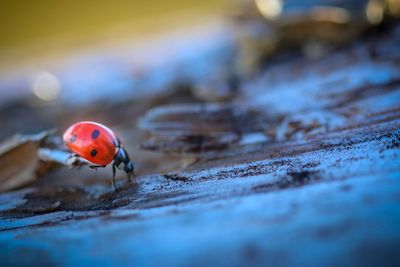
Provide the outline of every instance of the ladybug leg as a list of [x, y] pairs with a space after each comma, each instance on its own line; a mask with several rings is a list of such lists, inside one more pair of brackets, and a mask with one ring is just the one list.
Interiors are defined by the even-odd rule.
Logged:
[[104, 168], [107, 166], [103, 165], [89, 165], [89, 168], [93, 169], [97, 171], [98, 168]]
[[68, 160], [74, 158], [80, 157], [78, 154], [74, 153], [70, 155], [69, 155], [67, 159]]
[[115, 179], [116, 171], [116, 167], [114, 163], [112, 166], [113, 173], [112, 182], [112, 186], [115, 192], [116, 192], [118, 191], [116, 185]]

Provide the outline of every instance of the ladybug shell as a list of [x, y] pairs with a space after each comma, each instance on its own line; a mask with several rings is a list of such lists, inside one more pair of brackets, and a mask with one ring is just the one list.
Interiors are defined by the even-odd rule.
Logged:
[[119, 142], [114, 132], [104, 125], [98, 123], [87, 121], [75, 123], [67, 129], [63, 135], [63, 139], [69, 149], [81, 157], [95, 164], [103, 166], [107, 165], [114, 159], [119, 147]]

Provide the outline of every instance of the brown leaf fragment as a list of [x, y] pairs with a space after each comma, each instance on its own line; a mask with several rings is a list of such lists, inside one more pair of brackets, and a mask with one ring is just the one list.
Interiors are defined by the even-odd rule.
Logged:
[[36, 176], [35, 171], [40, 158], [36, 155], [42, 141], [52, 133], [52, 131], [45, 131], [38, 134], [32, 135], [16, 135], [4, 141], [0, 145], [0, 192], [8, 191], [27, 184], [35, 180]]
[[89, 162], [66, 151], [56, 148], [60, 146], [60, 142], [59, 137], [55, 136], [50, 137], [54, 132], [54, 130], [42, 132], [38, 134], [30, 135], [22, 135], [18, 134], [4, 141], [0, 145], [0, 192], [12, 190], [28, 184], [54, 170], [64, 166], [70, 167], [70, 168], [89, 164]]

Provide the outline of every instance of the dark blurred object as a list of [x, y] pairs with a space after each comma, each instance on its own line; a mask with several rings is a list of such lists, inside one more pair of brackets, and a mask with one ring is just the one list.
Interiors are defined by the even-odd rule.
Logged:
[[140, 128], [148, 131], [152, 134], [152, 138], [143, 144], [143, 148], [157, 151], [181, 153], [190, 153], [203, 152], [206, 150], [216, 150], [225, 148], [230, 144], [238, 140], [238, 134], [233, 123], [233, 114], [231, 109], [228, 105], [212, 104], [180, 104], [167, 106], [158, 107], [151, 110], [141, 119], [139, 124]]
[[258, 113], [254, 110], [250, 110], [239, 108], [234, 105], [206, 103], [208, 104], [181, 104], [158, 107], [151, 110], [140, 120], [139, 127], [150, 132], [152, 137], [142, 145], [144, 149], [154, 150], [163, 152], [184, 153], [202, 153], [208, 151], [215, 151], [227, 148], [231, 145], [237, 143], [243, 134], [257, 130], [256, 128], [260, 126]]
[[252, 75], [277, 51], [285, 49], [300, 49], [304, 56], [311, 58], [318, 58], [325, 54], [329, 48], [340, 45], [353, 39], [370, 27], [382, 23], [387, 18], [399, 17], [400, 11], [400, 1], [392, 0], [340, 0], [336, 1], [328, 0], [308, 0], [304, 1], [294, 0], [238, 0], [234, 15], [239, 49], [236, 64], [237, 72], [244, 76]]

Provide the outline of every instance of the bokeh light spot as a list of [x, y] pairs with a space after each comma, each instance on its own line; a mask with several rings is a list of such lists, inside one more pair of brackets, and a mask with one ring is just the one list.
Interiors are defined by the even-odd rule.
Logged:
[[384, 14], [384, 8], [381, 2], [373, 0], [372, 0], [368, 2], [366, 10], [366, 14], [368, 21], [372, 24], [378, 24], [381, 22], [382, 22]]
[[33, 78], [31, 89], [32, 87], [32, 92], [35, 96], [44, 101], [52, 101], [58, 98], [61, 92], [61, 84], [58, 78], [54, 75], [50, 73], [45, 71], [41, 71]]
[[280, 15], [282, 11], [282, 0], [255, 0], [256, 5], [259, 10], [264, 17], [270, 20], [274, 20], [278, 18]]

